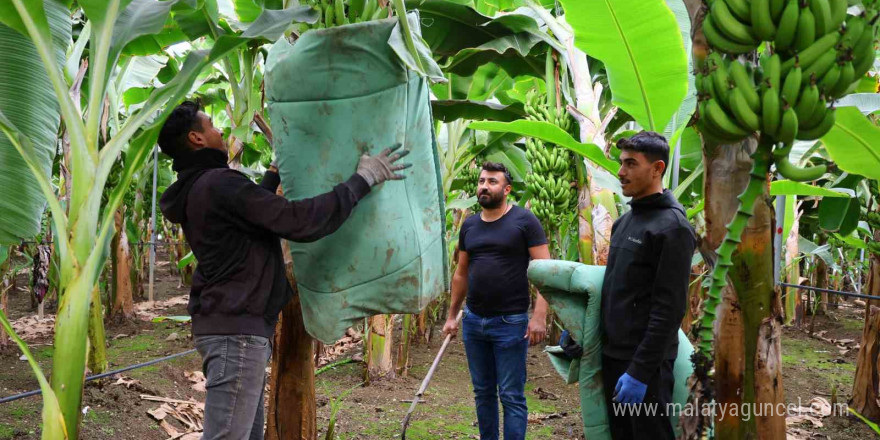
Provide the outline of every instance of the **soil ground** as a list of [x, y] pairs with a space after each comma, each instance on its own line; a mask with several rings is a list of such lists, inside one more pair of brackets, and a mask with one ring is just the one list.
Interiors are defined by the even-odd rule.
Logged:
[[[360, 362], [341, 365], [319, 375], [316, 382], [319, 438], [324, 439], [332, 416], [335, 421], [336, 439], [399, 439], [400, 424], [420, 383], [432, 361], [440, 343], [418, 344], [411, 348], [411, 366], [408, 376], [381, 380], [362, 387], [364, 368]], [[193, 390], [185, 373], [201, 370], [201, 361], [196, 353], [124, 373], [123, 377], [137, 380], [133, 385], [116, 385], [117, 377], [86, 383], [83, 404], [84, 410], [81, 439], [112, 439], [163, 440], [169, 437], [146, 412], [158, 407], [159, 403], [142, 400], [140, 396], [146, 394], [182, 400], [193, 399], [203, 401], [205, 393]], [[851, 394], [857, 350], [841, 355], [836, 346], [796, 328], [785, 328], [782, 344], [784, 384], [787, 402], [808, 406], [809, 399], [820, 396], [830, 400], [834, 387], [840, 401], [845, 402]], [[466, 359], [460, 340], [454, 340], [432, 381], [424, 402], [419, 404], [407, 432], [407, 439], [478, 439], [478, 434]], [[528, 360], [527, 395], [530, 419], [528, 439], [579, 439], [583, 437], [577, 386], [563, 384], [538, 346], [531, 349]], [[121, 325], [107, 325], [108, 359], [114, 369], [185, 351], [192, 347], [189, 325], [169, 322], [157, 323], [138, 320]], [[0, 439], [39, 439], [41, 401], [38, 396], [0, 404]], [[0, 351], [0, 398], [39, 388], [27, 362], [20, 360], [21, 354], [15, 346]], [[815, 328], [824, 338], [861, 340], [862, 316], [858, 308], [842, 307], [816, 318]], [[867, 439], [875, 436], [864, 424], [850, 417], [822, 418], [823, 428], [800, 427], [815, 434], [814, 438], [847, 439]], [[157, 272], [156, 299], [161, 300], [187, 294], [188, 288], [179, 285], [177, 276], [170, 273], [166, 264]], [[22, 290], [10, 293], [9, 306], [11, 320], [32, 314], [28, 292]], [[44, 371], [49, 376], [53, 352], [50, 338], [28, 343]], [[185, 307], [181, 305], [162, 311], [166, 315], [186, 315]], [[18, 285], [30, 285], [25, 278]]]

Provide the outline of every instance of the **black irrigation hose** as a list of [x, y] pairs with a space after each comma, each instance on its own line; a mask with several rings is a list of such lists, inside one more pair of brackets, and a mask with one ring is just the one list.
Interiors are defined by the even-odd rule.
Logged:
[[813, 287], [811, 286], [797, 285], [785, 283], [779, 283], [780, 286], [792, 288], [802, 289], [821, 292], [834, 294], [844, 296], [858, 298], [870, 300], [880, 300], [880, 297], [851, 292], [840, 291], [836, 290]]
[[[156, 359], [146, 362], [129, 366], [124, 368], [87, 377], [84, 382], [86, 382], [107, 377], [120, 373], [144, 367], [175, 358], [190, 354], [196, 351], [194, 348], [186, 351], [161, 358]], [[6, 403], [35, 395], [42, 394], [40, 389], [18, 394], [11, 396], [0, 398], [0, 404]]]

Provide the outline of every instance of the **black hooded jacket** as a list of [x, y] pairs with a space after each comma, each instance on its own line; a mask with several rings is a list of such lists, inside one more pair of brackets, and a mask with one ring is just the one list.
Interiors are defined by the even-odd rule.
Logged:
[[174, 160], [179, 179], [167, 189], [160, 200], [160, 207], [166, 218], [181, 225], [198, 264], [193, 276], [188, 311], [192, 317], [194, 334], [245, 334], [272, 337], [280, 310], [294, 294], [286, 277], [279, 237], [298, 242], [315, 241], [336, 231], [349, 216], [357, 202], [371, 191], [367, 182], [356, 174], [327, 193], [308, 199], [290, 201], [275, 194], [280, 178], [275, 172], [267, 172], [261, 184], [257, 185], [243, 174], [226, 166], [226, 154], [217, 150], [201, 149]]
[[632, 210], [620, 217], [612, 227], [611, 246], [602, 290], [603, 352], [608, 357], [631, 361], [628, 374], [643, 383], [648, 383], [662, 361], [676, 358], [678, 346], [678, 330], [685, 313], [691, 264], [696, 242], [695, 235], [684, 210], [669, 189], [663, 192], [630, 202]]

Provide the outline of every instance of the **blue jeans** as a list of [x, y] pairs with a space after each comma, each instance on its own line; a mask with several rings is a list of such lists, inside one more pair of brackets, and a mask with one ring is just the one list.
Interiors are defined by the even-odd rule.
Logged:
[[206, 396], [203, 440], [262, 440], [264, 431], [264, 393], [266, 378], [266, 367], [272, 351], [272, 343], [268, 338], [252, 335], [204, 335], [195, 337], [195, 345], [203, 360], [203, 369], [206, 379]]
[[462, 324], [462, 335], [474, 390], [477, 415], [481, 440], [497, 440], [499, 433], [499, 417], [498, 404], [499, 396], [503, 408], [504, 416], [504, 440], [525, 440], [528, 412], [524, 390], [526, 379], [526, 360], [529, 342], [525, 337], [528, 327], [529, 318], [527, 313], [489, 317], [481, 317], [465, 308]]

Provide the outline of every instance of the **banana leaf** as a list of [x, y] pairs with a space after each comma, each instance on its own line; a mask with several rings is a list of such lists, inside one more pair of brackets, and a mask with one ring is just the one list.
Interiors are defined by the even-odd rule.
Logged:
[[688, 91], [688, 63], [681, 31], [674, 15], [664, 0], [616, 0], [612, 2], [601, 0], [561, 0], [565, 13], [566, 20], [574, 30], [575, 45], [590, 56], [601, 61], [605, 64], [614, 104], [633, 117], [639, 125], [648, 130], [662, 132], [679, 108]]

